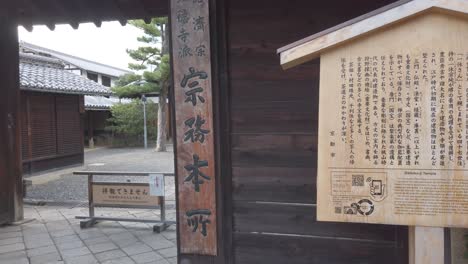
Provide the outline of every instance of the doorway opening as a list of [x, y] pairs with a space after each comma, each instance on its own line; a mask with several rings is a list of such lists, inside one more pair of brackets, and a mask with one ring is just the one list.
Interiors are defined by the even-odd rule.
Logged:
[[[20, 29], [15, 66], [19, 65], [20, 110], [18, 114], [21, 164], [25, 181], [24, 196], [24, 217], [26, 224], [1, 228], [0, 233], [8, 233], [23, 241], [0, 257], [5, 260], [9, 257], [42, 260], [46, 263], [78, 258], [102, 263], [116, 259], [141, 263], [146, 260], [177, 263], [176, 234], [175, 225], [170, 226], [160, 234], [153, 233], [152, 222], [101, 221], [89, 229], [80, 229], [80, 220], [74, 217], [88, 213], [89, 200], [88, 177], [72, 174], [76, 171], [120, 172], [119, 176], [110, 175], [94, 176], [98, 181], [110, 185], [118, 183], [130, 187], [108, 188], [105, 193], [121, 202], [115, 209], [111, 204], [104, 209], [96, 208], [95, 215], [113, 218], [157, 219], [161, 217], [159, 210], [147, 209], [143, 206], [121, 206], [125, 199], [138, 199], [138, 195], [150, 195], [146, 189], [128, 185], [146, 183], [150, 177], [136, 174], [164, 174], [165, 219], [175, 221], [175, 186], [173, 174], [174, 162], [167, 91], [163, 94], [156, 75], [161, 64], [170, 62], [164, 60], [164, 33], [149, 40], [150, 26], [167, 28], [163, 15], [167, 14], [167, 3], [123, 3], [119, 1], [101, 1], [110, 9], [90, 19], [88, 11], [97, 6], [90, 1], [81, 1], [79, 12], [63, 12], [75, 8], [75, 3], [55, 3], [53, 9], [48, 10], [49, 5], [24, 6], [16, 22], [27, 29]], [[133, 63], [132, 69], [105, 60], [104, 53], [119, 44], [108, 39], [104, 50], [97, 49], [97, 43], [106, 28], [114, 28], [111, 33], [123, 39], [131, 38], [142, 45], [127, 47]], [[81, 36], [74, 40], [60, 35], [56, 40], [63, 40], [63, 49], [57, 47], [55, 42], [48, 33], [43, 42], [34, 42], [33, 34], [47, 30], [51, 33], [57, 33], [70, 25], [74, 30], [65, 30], [72, 34], [91, 27], [100, 28], [101, 32], [93, 37]], [[95, 55], [89, 56], [74, 51], [90, 51], [86, 44], [95, 45]], [[138, 35], [132, 35], [126, 31], [129, 26], [138, 30]], [[11, 217], [7, 211], [4, 218], [10, 222]], [[16, 210], [23, 211], [23, 204], [18, 204]], [[60, 26], [54, 24], [65, 21], [68, 25]], [[35, 24], [47, 24], [41, 28], [35, 28]], [[29, 254], [34, 248], [41, 253]], [[166, 112], [161, 111], [161, 105], [165, 105]], [[61, 15], [53, 15], [46, 12], [56, 12]], [[101, 20], [119, 20], [107, 23]], [[94, 20], [93, 24], [81, 23]], [[130, 18], [145, 18], [136, 21]]]

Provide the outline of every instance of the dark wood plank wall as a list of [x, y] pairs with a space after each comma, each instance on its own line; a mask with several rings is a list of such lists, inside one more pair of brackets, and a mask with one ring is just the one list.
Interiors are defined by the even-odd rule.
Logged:
[[31, 145], [30, 147], [31, 141], [29, 140], [30, 136], [30, 129], [29, 125], [30, 115], [28, 98], [23, 94], [25, 93], [21, 93], [21, 110], [20, 114], [21, 124], [21, 147], [22, 161], [24, 161], [30, 157], [32, 155], [31, 150]]
[[32, 173], [82, 163], [83, 161], [83, 149], [84, 145], [82, 131], [82, 126], [79, 109], [80, 107], [79, 95], [65, 95], [45, 93], [25, 92], [21, 92], [21, 111], [22, 131], [21, 135], [23, 168], [24, 173]]
[[57, 147], [56, 132], [55, 105], [55, 100], [54, 95], [48, 94], [29, 94], [30, 120], [31, 135], [30, 138], [32, 155], [29, 159], [33, 159], [49, 158], [55, 156]]
[[315, 208], [316, 196], [316, 178], [319, 65], [318, 60], [284, 72], [280, 67], [276, 49], [297, 40], [392, 2], [387, 0], [327, 1], [293, 0], [287, 1], [256, 0], [229, 0], [228, 4], [227, 25], [229, 79], [230, 129], [232, 176], [232, 201], [233, 219], [233, 235], [234, 263], [260, 263], [407, 263], [407, 227], [316, 222]]
[[67, 95], [60, 95], [62, 96], [57, 96], [55, 101], [56, 105], [57, 135], [57, 155], [67, 155], [83, 153], [83, 145], [81, 123], [79, 104], [79, 96]]

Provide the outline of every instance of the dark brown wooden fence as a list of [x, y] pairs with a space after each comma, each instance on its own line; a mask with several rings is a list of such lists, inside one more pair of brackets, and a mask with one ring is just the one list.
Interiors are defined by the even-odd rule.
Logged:
[[79, 109], [79, 95], [65, 95], [42, 93], [22, 92], [21, 97], [21, 120], [22, 124], [21, 129], [23, 169], [24, 173], [31, 173], [79, 163], [83, 162], [83, 150], [82, 127]]

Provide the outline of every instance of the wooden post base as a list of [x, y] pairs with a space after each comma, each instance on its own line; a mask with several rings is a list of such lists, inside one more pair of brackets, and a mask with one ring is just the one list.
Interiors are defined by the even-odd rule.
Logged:
[[424, 227], [409, 227], [409, 250], [410, 264], [444, 264], [444, 228]]

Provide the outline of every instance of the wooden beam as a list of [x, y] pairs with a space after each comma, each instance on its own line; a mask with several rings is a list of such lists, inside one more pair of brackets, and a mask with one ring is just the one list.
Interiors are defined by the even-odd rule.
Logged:
[[80, 20], [79, 14], [81, 14], [81, 13], [84, 9], [82, 1], [67, 1], [51, 0], [56, 3], [55, 5], [58, 10], [59, 13], [63, 14], [67, 17], [68, 23], [75, 30], [79, 28]]
[[[217, 167], [217, 175], [222, 175], [217, 183], [217, 187], [218, 213], [218, 256], [214, 259], [213, 263], [229, 263], [233, 262], [233, 251], [234, 247], [232, 243], [233, 225], [233, 210], [232, 170], [231, 155], [232, 151], [231, 136], [231, 104], [229, 87], [230, 77], [229, 79], [228, 58], [229, 51], [228, 44], [227, 24], [228, 18], [228, 12], [226, 12], [229, 5], [228, 0], [210, 0], [210, 14], [212, 22], [210, 26], [210, 36], [212, 43], [213, 82], [214, 120], [215, 129], [219, 132], [215, 135], [216, 159], [220, 163]], [[206, 258], [204, 263], [207, 263]]]
[[103, 4], [105, 4], [105, 7], [112, 12], [122, 26], [124, 26], [127, 24], [128, 14], [128, 10], [125, 10], [127, 9], [121, 7], [118, 0], [112, 0], [110, 1], [102, 1]]
[[15, 5], [11, 7], [11, 12], [6, 8], [0, 12], [6, 12], [18, 14], [18, 21], [21, 25], [29, 23], [33, 25], [41, 24], [46, 25], [51, 23], [58, 24], [72, 24], [74, 29], [76, 24], [87, 22], [104, 21], [121, 21], [125, 20], [149, 18], [159, 16], [167, 16], [168, 12], [168, 0], [135, 0], [131, 1], [127, 0], [101, 0], [97, 1], [81, 0], [15, 0]]
[[143, 19], [146, 24], [150, 24], [152, 22], [152, 18], [150, 17], [146, 17]]
[[48, 23], [46, 26], [50, 29], [48, 30], [54, 31], [55, 29], [55, 24], [53, 23]]
[[[63, 14], [71, 20], [70, 24], [74, 29], [78, 29], [79, 25], [79, 21], [76, 14], [79, 14], [78, 10], [80, 10], [74, 4], [71, 8], [69, 4], [71, 2], [76, 2], [80, 3], [83, 1], [68, 1], [54, 0], [50, 0], [53, 7], [54, 11], [60, 14]], [[56, 25], [53, 26], [54, 29], [51, 29], [48, 24], [49, 29], [54, 30]], [[50, 22], [50, 26], [51, 25], [56, 23], [54, 22]]]
[[79, 23], [74, 21], [69, 23], [71, 24], [70, 25], [73, 29], [77, 30], [79, 27]]
[[148, 17], [152, 17], [151, 16], [148, 12], [145, 3], [141, 0], [127, 1], [129, 0], [114, 0], [112, 1], [114, 8], [115, 6], [115, 11], [119, 11], [116, 13], [121, 15], [119, 16], [126, 19], [139, 19]]
[[[37, 17], [44, 17], [44, 23], [51, 31], [55, 31], [55, 22], [50, 19], [50, 14], [43, 11], [46, 9], [50, 9], [50, 5], [52, 8], [59, 13], [66, 13], [60, 1], [56, 0], [51, 0], [50, 4], [47, 4], [47, 8], [44, 7], [46, 4], [42, 1], [20, 0], [21, 5], [29, 8], [30, 12], [29, 16], [33, 15]], [[33, 22], [22, 22], [23, 27], [31, 33], [33, 29]]]
[[439, 264], [444, 263], [444, 248], [445, 250], [444, 241], [444, 228], [422, 227], [410, 227], [409, 232], [409, 264]]
[[22, 24], [23, 28], [25, 28], [28, 32], [32, 32], [33, 30], [33, 25], [29, 23], [24, 23]]
[[145, 15], [143, 16], [154, 17], [161, 17], [168, 16], [170, 13], [169, 5], [169, 1], [163, 0], [137, 0], [140, 2], [143, 9]]
[[386, 11], [351, 24], [340, 27], [335, 31], [322, 35], [318, 37], [299, 45], [285, 50], [280, 48], [280, 57], [282, 68], [287, 69], [317, 58], [323, 52], [343, 43], [364, 35], [374, 31], [412, 17], [419, 14], [436, 9], [438, 10], [449, 11], [464, 14], [468, 14], [468, 2], [465, 0], [415, 0], [395, 7]]
[[3, 39], [0, 42], [0, 72], [2, 79], [0, 102], [0, 208], [0, 222], [15, 222], [23, 219], [23, 198], [22, 169], [21, 158], [20, 101], [19, 76], [19, 48], [17, 26], [16, 20], [13, 17], [5, 16], [0, 17], [0, 33]]
[[28, 32], [32, 32], [33, 30], [33, 22], [31, 19], [31, 17], [39, 12], [35, 3], [30, 3], [30, 0], [16, 0], [17, 4], [20, 9], [21, 14], [20, 19], [22, 20], [18, 20], [19, 24], [21, 24]]
[[93, 115], [93, 111], [87, 111], [88, 117], [88, 144], [90, 149], [92, 149], [95, 147], [94, 142], [94, 126]]
[[145, 19], [143, 19], [146, 24], [150, 24], [152, 19], [152, 17], [147, 11], [148, 8], [142, 0], [137, 0], [135, 3], [135, 9], [136, 13], [141, 13], [144, 18]]

